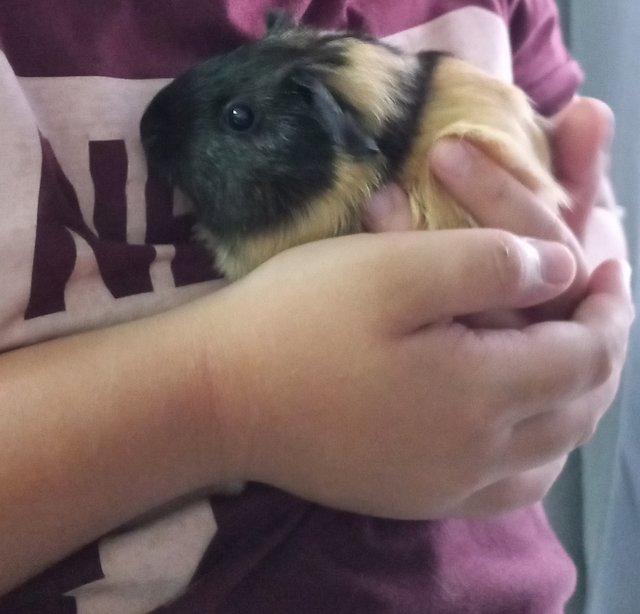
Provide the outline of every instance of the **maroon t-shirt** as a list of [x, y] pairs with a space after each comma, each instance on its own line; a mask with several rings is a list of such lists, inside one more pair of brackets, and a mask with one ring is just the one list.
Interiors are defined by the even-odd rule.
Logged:
[[[218, 289], [225, 281], [216, 278], [206, 253], [190, 240], [193, 217], [188, 205], [166, 187], [147, 177], [137, 126], [145, 105], [164, 83], [196, 61], [261, 35], [264, 10], [276, 3], [269, 0], [30, 0], [4, 0], [0, 5], [0, 214], [0, 279], [4, 280], [0, 309], [0, 351], [75, 332], [147, 315]], [[240, 496], [201, 498], [95, 541], [0, 600], [0, 613], [52, 613], [123, 614], [147, 612], [394, 614], [429, 613], [559, 613], [573, 589], [576, 572], [547, 524], [541, 505], [489, 520], [414, 522], [380, 520], [326, 509], [262, 485], [251, 484]], [[296, 18], [324, 28], [350, 28], [372, 33], [409, 50], [446, 49], [525, 89], [544, 114], [557, 112], [574, 94], [581, 75], [560, 40], [555, 7], [550, 0], [411, 0], [291, 0], [277, 4], [288, 6]]]

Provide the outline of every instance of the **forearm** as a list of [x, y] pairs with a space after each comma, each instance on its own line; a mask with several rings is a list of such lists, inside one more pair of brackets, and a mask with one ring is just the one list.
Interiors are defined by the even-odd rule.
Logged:
[[205, 431], [217, 423], [213, 411], [207, 425], [211, 386], [203, 385], [197, 303], [149, 319], [49, 342], [0, 356], [0, 593], [47, 565], [107, 531], [162, 503], [225, 477], [221, 450], [216, 448], [213, 432], [208, 449], [200, 444], [206, 437]]
[[[576, 275], [575, 261], [567, 247], [546, 241], [523, 241], [501, 230], [467, 229], [457, 231], [363, 234], [312, 243], [285, 251], [239, 282], [215, 294], [149, 319], [25, 349], [0, 357], [0, 590], [4, 591], [70, 551], [156, 506], [213, 484], [239, 480], [259, 480], [321, 504], [356, 512], [398, 518], [426, 519], [467, 512], [464, 501], [492, 483], [554, 461], [566, 454], [585, 431], [584, 422], [596, 420], [600, 405], [560, 428], [554, 419], [569, 397], [580, 396], [600, 385], [609, 373], [619, 373], [630, 316], [627, 297], [610, 265], [611, 286], [594, 287], [585, 305], [604, 303], [601, 309], [586, 309], [581, 320], [543, 324], [518, 331], [484, 331], [480, 336], [452, 318], [495, 309], [519, 309], [546, 302], [565, 291]], [[498, 513], [540, 498], [540, 486], [523, 484], [513, 497], [474, 503], [472, 512]], [[530, 424], [533, 412], [550, 425], [522, 430], [514, 442], [515, 423]]]

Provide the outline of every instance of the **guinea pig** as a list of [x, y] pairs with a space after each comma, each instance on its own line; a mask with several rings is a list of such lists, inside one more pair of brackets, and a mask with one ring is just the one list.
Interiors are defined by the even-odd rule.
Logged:
[[230, 279], [238, 279], [281, 250], [308, 241], [361, 231], [361, 213], [369, 197], [386, 182], [396, 181], [408, 194], [416, 230], [474, 226], [474, 220], [452, 200], [427, 169], [427, 158], [436, 141], [445, 137], [467, 138], [542, 198], [555, 211], [566, 202], [566, 195], [552, 175], [546, 120], [535, 112], [525, 94], [515, 86], [492, 77], [463, 61], [441, 52], [405, 53], [371, 37], [344, 32], [329, 32], [296, 25], [284, 11], [268, 12], [264, 38], [203, 62], [173, 80], [152, 99], [141, 120], [141, 137], [150, 170], [166, 177], [192, 200], [202, 232], [214, 253], [217, 267]]

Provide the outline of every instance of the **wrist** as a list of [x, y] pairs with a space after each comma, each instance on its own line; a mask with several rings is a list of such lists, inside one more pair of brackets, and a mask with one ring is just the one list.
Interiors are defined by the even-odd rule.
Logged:
[[[226, 429], [213, 429], [217, 421], [225, 425], [210, 394], [219, 373], [206, 374], [200, 353], [207, 330], [189, 318], [197, 312], [190, 304], [161, 314], [104, 329], [74, 335], [3, 354], [0, 358], [1, 443], [0, 456], [3, 508], [0, 517], [0, 593], [101, 535], [150, 511], [211, 484], [227, 481], [230, 471]], [[207, 338], [217, 339], [215, 330]]]
[[181, 345], [185, 383], [189, 390], [186, 400], [190, 417], [185, 425], [196, 488], [218, 488], [249, 479], [248, 450], [256, 400], [260, 395], [254, 391], [253, 377], [256, 365], [250, 363], [252, 359], [251, 352], [244, 351], [248, 324], [243, 325], [233, 298], [236, 293], [227, 287], [210, 297], [205, 297], [181, 308], [169, 316], [176, 319], [174, 326]]

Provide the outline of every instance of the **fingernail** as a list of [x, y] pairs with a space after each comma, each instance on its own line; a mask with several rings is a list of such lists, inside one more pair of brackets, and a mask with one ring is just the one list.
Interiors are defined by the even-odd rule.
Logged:
[[451, 176], [459, 176], [464, 174], [469, 170], [472, 161], [470, 149], [465, 142], [461, 140], [455, 140], [451, 138], [444, 138], [436, 143], [431, 153], [430, 158], [433, 170], [438, 174], [442, 173]]
[[523, 238], [522, 241], [532, 260], [536, 260], [539, 274], [543, 281], [548, 284], [555, 285], [565, 285], [571, 282], [575, 274], [576, 268], [575, 261], [568, 249], [557, 243], [528, 238]]
[[378, 232], [383, 231], [406, 230], [412, 227], [412, 220], [406, 194], [403, 191], [397, 184], [390, 184], [375, 194], [367, 206], [364, 213], [365, 221], [365, 225], [369, 231]]

